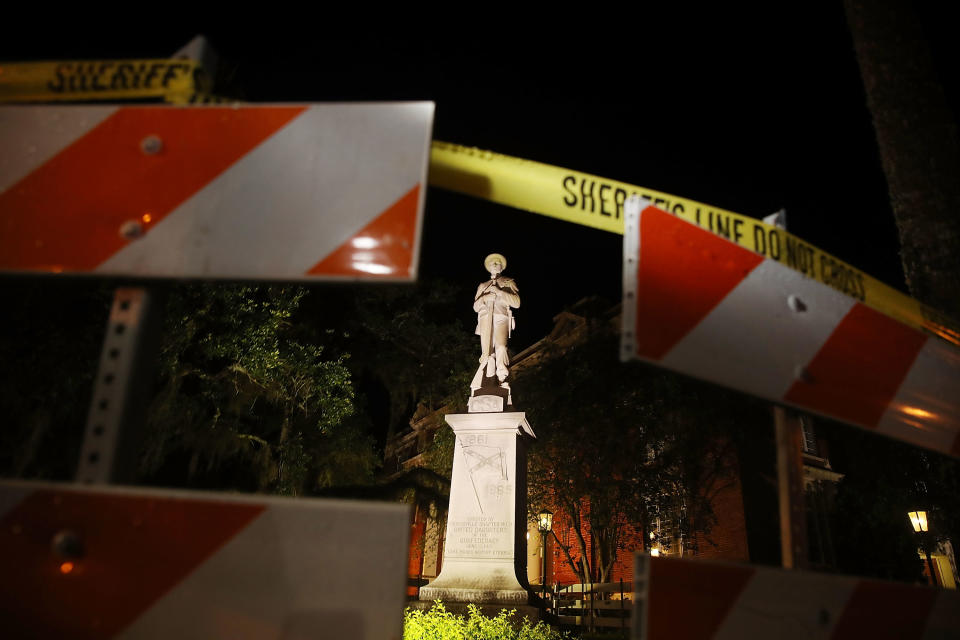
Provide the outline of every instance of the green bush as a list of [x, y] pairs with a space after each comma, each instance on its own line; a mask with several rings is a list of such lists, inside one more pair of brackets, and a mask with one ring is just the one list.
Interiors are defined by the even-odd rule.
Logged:
[[404, 616], [404, 640], [568, 640], [570, 635], [556, 631], [542, 621], [533, 626], [526, 618], [518, 628], [509, 618], [515, 614], [517, 610], [501, 610], [497, 616], [490, 618], [482, 615], [478, 607], [472, 604], [468, 605], [468, 616], [465, 618], [447, 611], [441, 602], [437, 601], [435, 606], [427, 612], [407, 609]]

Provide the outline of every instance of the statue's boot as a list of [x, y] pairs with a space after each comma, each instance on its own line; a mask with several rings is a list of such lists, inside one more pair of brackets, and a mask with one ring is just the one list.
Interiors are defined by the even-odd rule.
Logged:
[[505, 346], [496, 346], [496, 373], [498, 378], [501, 383], [504, 382], [509, 374], [509, 369], [506, 367], [509, 362], [507, 351]]

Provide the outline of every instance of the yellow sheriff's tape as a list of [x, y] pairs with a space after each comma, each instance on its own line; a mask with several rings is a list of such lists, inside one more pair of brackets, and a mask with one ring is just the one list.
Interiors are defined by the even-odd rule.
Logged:
[[953, 320], [785, 231], [750, 217], [663, 192], [537, 162], [435, 140], [432, 145], [429, 183], [433, 185], [528, 211], [619, 234], [623, 234], [623, 204], [629, 196], [636, 194], [649, 200], [656, 206], [855, 298], [872, 308], [908, 325], [960, 345], [960, 330]]
[[138, 60], [112, 60], [12, 63], [0, 63], [0, 102], [35, 102], [112, 100], [162, 98], [171, 101], [186, 101], [190, 98], [182, 98], [205, 88], [196, 86], [200, 68], [196, 61], [184, 59], [142, 59]]

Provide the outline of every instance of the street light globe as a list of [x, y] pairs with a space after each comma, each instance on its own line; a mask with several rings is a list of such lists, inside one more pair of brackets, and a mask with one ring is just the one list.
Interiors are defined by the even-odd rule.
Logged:
[[907, 513], [915, 532], [927, 532], [928, 530], [927, 513], [924, 511], [912, 511]]
[[543, 533], [552, 531], [552, 518], [553, 514], [550, 510], [546, 509], [538, 513], [538, 530]]

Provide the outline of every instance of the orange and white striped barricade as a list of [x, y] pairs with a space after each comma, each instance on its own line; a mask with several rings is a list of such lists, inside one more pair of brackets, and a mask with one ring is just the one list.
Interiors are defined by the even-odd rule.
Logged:
[[75, 273], [145, 277], [186, 277], [265, 280], [415, 280], [434, 107], [432, 102], [292, 105], [170, 106], [2, 106], [0, 112], [0, 271], [32, 273]]
[[859, 426], [929, 449], [960, 457], [960, 350], [946, 341], [906, 325], [809, 276], [633, 198], [626, 208], [624, 243], [622, 359], [639, 359], [702, 379]]
[[960, 637], [960, 592], [923, 586], [764, 567], [658, 557], [637, 553], [634, 564], [634, 614], [632, 622], [633, 640], [730, 640], [748, 638], [805, 639], [927, 639]]
[[[411, 281], [416, 279], [434, 105], [430, 102], [302, 105], [160, 106], [2, 106], [0, 115], [0, 272], [83, 274], [110, 276], [301, 281]], [[138, 433], [120, 426], [138, 424], [145, 400], [133, 397], [151, 384], [150, 327], [159, 324], [159, 304], [145, 287], [117, 290], [77, 478], [90, 482], [128, 478], [118, 461], [133, 459], [116, 451], [136, 448]]]
[[391, 640], [400, 638], [405, 594], [409, 514], [406, 505], [124, 488], [83, 488], [79, 486], [5, 481], [0, 484], [0, 564], [3, 568], [0, 607], [3, 638], [156, 638], [184, 640], [191, 638], [354, 638]]

